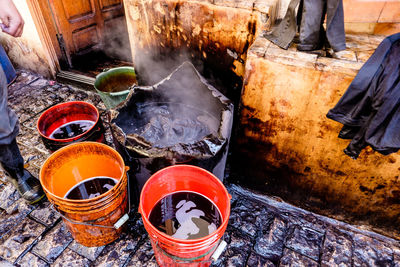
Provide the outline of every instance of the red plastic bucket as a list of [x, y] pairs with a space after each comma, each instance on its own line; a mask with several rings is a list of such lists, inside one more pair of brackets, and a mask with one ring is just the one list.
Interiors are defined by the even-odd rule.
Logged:
[[[100, 117], [99, 112], [95, 106], [89, 103], [81, 101], [72, 101], [69, 102], [58, 104], [46, 110], [39, 118], [37, 124], [37, 128], [46, 148], [53, 152], [64, 146], [77, 142], [86, 141], [92, 141], [104, 143], [105, 140], [104, 135], [104, 128]], [[70, 138], [60, 139], [50, 138], [51, 134], [59, 127], [68, 123], [80, 120], [86, 120], [94, 122], [93, 126], [84, 132], [76, 136]]]
[[[230, 201], [231, 197], [220, 180], [211, 173], [199, 167], [188, 165], [175, 165], [163, 169], [152, 175], [143, 187], [140, 197], [139, 211], [141, 214], [144, 226], [149, 235], [156, 259], [160, 266], [208, 266], [212, 263], [210, 259], [226, 229], [228, 223], [230, 212]], [[180, 191], [191, 191], [201, 194], [211, 200], [218, 208], [221, 213], [222, 219], [222, 223], [215, 232], [202, 238], [187, 240], [174, 238], [160, 231], [152, 225], [149, 219], [150, 212], [159, 200], [168, 195]]]

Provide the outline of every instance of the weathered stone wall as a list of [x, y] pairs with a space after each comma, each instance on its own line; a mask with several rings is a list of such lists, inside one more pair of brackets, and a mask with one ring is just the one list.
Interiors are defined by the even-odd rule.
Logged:
[[337, 138], [342, 125], [326, 118], [327, 111], [336, 104], [351, 82], [364, 62], [373, 52], [382, 39], [371, 36], [355, 36], [347, 35], [349, 49], [342, 59], [327, 58], [295, 51], [294, 46], [286, 52], [262, 38], [258, 38], [248, 53], [242, 100], [239, 142], [235, 152], [236, 161], [233, 165], [236, 172], [246, 177], [239, 181], [279, 196], [298, 205], [332, 215], [344, 215], [343, 219], [348, 219], [361, 224], [365, 223], [383, 228], [398, 235], [400, 229], [391, 226], [398, 225], [400, 212], [400, 185], [399, 181], [400, 157], [398, 153], [384, 156], [368, 148], [363, 151], [358, 159], [353, 160], [342, 152], [350, 141]]
[[20, 1], [14, 1], [14, 2], [25, 22], [23, 35], [19, 38], [15, 38], [0, 32], [0, 42], [6, 50], [11, 61], [16, 68], [21, 68], [35, 72], [47, 77], [52, 77], [55, 73], [55, 69], [49, 64], [50, 60], [43, 45], [29, 9], [26, 0], [22, 0]]
[[243, 76], [247, 50], [261, 30], [269, 28], [276, 15], [276, 7], [277, 1], [265, 1], [257, 0], [247, 1], [219, 0], [215, 1], [207, 0], [188, 1], [176, 0], [128, 0], [124, 1], [134, 64], [139, 71], [139, 74], [147, 69], [152, 69], [150, 58], [162, 54], [184, 50], [185, 56], [191, 60], [198, 59], [213, 66], [214, 70], [224, 72], [229, 71], [239, 77]]

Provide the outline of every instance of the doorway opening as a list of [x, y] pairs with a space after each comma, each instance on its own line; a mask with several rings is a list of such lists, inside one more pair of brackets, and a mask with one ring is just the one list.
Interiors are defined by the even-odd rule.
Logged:
[[122, 66], [133, 66], [124, 9], [123, 0], [48, 0], [41, 3], [41, 11], [46, 23], [50, 37], [56, 52], [59, 65], [59, 71], [57, 74], [57, 78], [64, 81], [69, 81], [86, 84], [92, 86], [97, 75], [106, 69]]

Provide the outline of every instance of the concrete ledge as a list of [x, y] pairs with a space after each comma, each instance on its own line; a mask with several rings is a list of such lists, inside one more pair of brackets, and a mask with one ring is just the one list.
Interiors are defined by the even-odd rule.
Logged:
[[369, 57], [384, 37], [363, 35], [347, 35], [348, 49], [336, 58], [321, 57], [315, 54], [310, 54], [297, 51], [294, 45], [286, 52], [263, 38], [258, 37], [248, 52], [241, 103], [240, 128], [237, 151], [239, 168], [238, 173], [247, 175], [243, 182], [280, 196], [293, 203], [326, 214], [340, 216], [346, 220], [378, 226], [397, 236], [400, 231], [395, 227], [400, 221], [400, 185], [398, 181], [398, 171], [400, 167], [400, 157], [398, 153], [384, 156], [368, 148], [363, 151], [358, 159], [353, 160], [342, 152], [350, 141], [337, 138], [342, 125], [326, 118], [327, 112], [336, 104], [363, 64]]

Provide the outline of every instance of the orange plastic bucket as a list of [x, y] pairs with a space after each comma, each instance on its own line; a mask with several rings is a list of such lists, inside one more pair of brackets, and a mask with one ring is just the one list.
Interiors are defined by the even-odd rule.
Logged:
[[[141, 214], [144, 226], [149, 235], [156, 259], [160, 266], [209, 266], [211, 262], [210, 259], [226, 229], [228, 223], [230, 212], [230, 201], [231, 197], [220, 180], [211, 173], [199, 167], [188, 165], [175, 165], [160, 170], [150, 177], [143, 187], [140, 197], [139, 211]], [[222, 223], [216, 231], [202, 238], [187, 240], [174, 238], [160, 231], [152, 225], [149, 219], [150, 212], [159, 200], [168, 195], [180, 191], [191, 191], [201, 194], [211, 200], [218, 208], [221, 213], [222, 219]]]
[[[62, 216], [64, 222], [75, 240], [81, 244], [89, 247], [98, 246], [102, 246], [111, 242], [119, 237], [124, 227], [113, 227], [117, 223], [121, 223], [121, 218], [127, 219], [128, 207], [127, 174], [126, 173], [127, 169], [122, 158], [119, 153], [112, 148], [104, 144], [95, 142], [83, 142], [69, 145], [62, 148], [53, 153], [44, 163], [40, 171], [40, 181], [49, 201], [54, 205], [56, 209]], [[110, 190], [96, 197], [89, 199], [77, 200], [64, 198], [65, 194], [75, 185], [84, 180], [95, 176], [106, 176], [114, 178], [119, 181]]]

